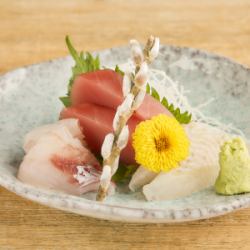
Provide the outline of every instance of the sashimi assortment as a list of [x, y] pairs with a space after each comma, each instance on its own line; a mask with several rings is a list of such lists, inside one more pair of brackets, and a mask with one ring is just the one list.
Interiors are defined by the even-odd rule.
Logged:
[[[88, 52], [78, 54], [66, 36], [66, 42], [71, 55], [75, 61], [68, 87], [68, 92], [66, 96], [60, 98], [64, 106], [58, 116], [59, 120], [55, 123], [35, 128], [25, 136], [23, 147], [25, 155], [19, 169], [17, 177], [23, 182], [37, 187], [59, 191], [73, 195], [80, 195], [90, 192], [96, 192], [96, 201], [103, 201], [108, 196], [114, 194], [117, 186], [126, 184], [132, 192], [141, 192], [147, 201], [179, 199], [213, 186], [216, 182], [215, 192], [225, 195], [249, 192], [250, 180], [246, 179], [244, 187], [234, 180], [241, 180], [235, 176], [243, 170], [245, 176], [250, 176], [250, 158], [243, 138], [235, 138], [236, 136], [192, 117], [192, 109], [183, 110], [183, 107], [176, 107], [167, 100], [172, 98], [167, 94], [163, 97], [151, 85], [149, 75], [151, 63], [156, 59], [159, 52], [159, 38], [150, 36], [143, 49], [137, 40], [130, 40], [131, 53], [130, 66], [125, 72], [117, 65], [110, 69], [101, 64], [98, 56], [94, 57]], [[237, 158], [237, 170], [230, 165]]]

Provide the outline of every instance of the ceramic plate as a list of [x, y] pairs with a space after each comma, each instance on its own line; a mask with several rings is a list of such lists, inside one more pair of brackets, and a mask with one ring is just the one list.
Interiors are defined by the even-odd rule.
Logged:
[[[0, 79], [0, 184], [9, 190], [19, 195], [45, 205], [92, 217], [114, 220], [134, 222], [175, 222], [207, 218], [227, 213], [250, 205], [250, 194], [234, 196], [217, 196], [212, 187], [185, 198], [173, 201], [146, 202], [140, 193], [128, 194], [122, 194], [118, 193], [110, 197], [103, 203], [96, 202], [88, 195], [77, 197], [53, 191], [35, 188], [20, 182], [16, 179], [17, 168], [23, 156], [22, 145], [22, 139], [26, 132], [40, 125], [56, 121], [60, 110], [62, 106], [57, 97], [63, 95], [66, 91], [67, 85], [73, 61], [68, 57], [17, 69], [4, 75]], [[153, 67], [164, 71], [190, 91], [187, 95], [192, 105], [197, 105], [205, 102], [208, 98], [213, 97], [215, 101], [202, 110], [206, 115], [210, 115], [227, 124], [231, 123], [242, 130], [248, 139], [250, 138], [250, 107], [249, 103], [250, 97], [250, 70], [228, 59], [194, 49], [162, 46], [160, 55]], [[129, 56], [129, 47], [121, 47], [98, 52], [104, 65], [112, 65], [125, 62]]]

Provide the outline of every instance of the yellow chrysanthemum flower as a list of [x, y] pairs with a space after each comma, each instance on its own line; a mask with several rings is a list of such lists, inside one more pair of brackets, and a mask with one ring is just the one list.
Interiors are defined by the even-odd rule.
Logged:
[[150, 120], [144, 121], [139, 124], [136, 128], [134, 133], [132, 137], [133, 141], [133, 145], [135, 152], [135, 158], [136, 162], [142, 165], [152, 171], [155, 172], [165, 171], [166, 172], [178, 166], [179, 162], [183, 160], [188, 156], [189, 152], [189, 141], [184, 129], [183, 128], [176, 119], [162, 114], [154, 117]]

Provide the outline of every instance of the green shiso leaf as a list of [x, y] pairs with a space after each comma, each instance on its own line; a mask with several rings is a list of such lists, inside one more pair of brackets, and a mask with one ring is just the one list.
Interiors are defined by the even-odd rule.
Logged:
[[151, 88], [149, 84], [147, 84], [146, 88], [146, 92], [156, 99], [156, 100], [160, 101], [162, 105], [170, 111], [179, 123], [184, 124], [189, 124], [192, 118], [192, 114], [189, 114], [187, 111], [183, 113], [182, 114], [179, 107], [175, 108], [173, 104], [169, 104], [168, 100], [164, 96], [161, 101], [160, 98], [160, 96], [156, 89], [152, 87]]
[[150, 94], [150, 89], [151, 91], [150, 86], [147, 82], [146, 89], [146, 93], [149, 94]]
[[116, 65], [115, 70], [115, 72], [119, 73], [121, 76], [124, 76], [124, 72], [120, 69], [118, 65]]
[[127, 165], [119, 164], [119, 166], [115, 174], [113, 175], [112, 180], [113, 181], [116, 183], [122, 183], [129, 182], [137, 168], [136, 166], [132, 165]]
[[[129, 182], [137, 168], [137, 166], [133, 165], [128, 165], [121, 163], [119, 163], [119, 166], [116, 172], [112, 177], [112, 181], [113, 181], [118, 184], [126, 183]], [[102, 166], [103, 163], [103, 159], [101, 155], [99, 154], [95, 154], [95, 156], [98, 161]]]
[[160, 97], [158, 93], [155, 88], [151, 87], [151, 96], [157, 100], [160, 101]]
[[62, 102], [65, 107], [67, 107], [71, 106], [71, 101], [69, 96], [65, 96], [63, 97], [59, 97], [60, 101]]
[[162, 105], [168, 109], [168, 107], [169, 105], [167, 100], [164, 96], [163, 99], [161, 101]]
[[69, 36], [66, 36], [65, 40], [70, 54], [74, 60], [75, 64], [72, 68], [72, 75], [69, 81], [68, 87], [68, 91], [67, 95], [59, 98], [61, 100], [65, 107], [67, 107], [71, 105], [70, 94], [71, 94], [72, 86], [76, 77], [80, 74], [84, 73], [89, 72], [95, 71], [100, 69], [100, 61], [98, 56], [94, 57], [88, 52], [80, 52], [79, 54], [73, 46], [69, 38]]

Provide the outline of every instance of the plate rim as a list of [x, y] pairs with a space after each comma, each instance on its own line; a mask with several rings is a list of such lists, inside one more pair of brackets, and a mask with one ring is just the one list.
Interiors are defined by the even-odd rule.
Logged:
[[[66, 194], [57, 191], [35, 187], [31, 185], [23, 183], [14, 177], [14, 182], [12, 181], [8, 182], [8, 178], [4, 179], [0, 174], [0, 184], [8, 190], [22, 197], [37, 203], [65, 211], [76, 213], [81, 215], [100, 219], [116, 221], [122, 221], [132, 223], [176, 223], [200, 220], [216, 217], [236, 211], [250, 206], [250, 196], [246, 197], [235, 195], [236, 199], [232, 203], [224, 205], [215, 205], [205, 206], [202, 208], [188, 208], [176, 210], [174, 209], [161, 209], [141, 208], [137, 208], [121, 206], [98, 202], [93, 200], [89, 200], [83, 197]], [[135, 212], [140, 212], [143, 216], [130, 216], [135, 214]], [[46, 200], [41, 200], [41, 193], [46, 196]], [[73, 201], [73, 204], [67, 203], [67, 200]], [[206, 209], [209, 213], [203, 213]], [[163, 215], [159, 216], [159, 213], [163, 213]], [[158, 214], [158, 217], [154, 216]]]
[[[196, 55], [204, 55], [208, 57], [209, 58], [230, 63], [231, 64], [236, 64], [241, 67], [246, 71], [250, 71], [250, 65], [245, 64], [239, 62], [235, 59], [216, 52], [217, 53], [208, 50], [185, 46], [170, 45], [166, 44], [161, 44], [160, 47], [160, 51], [164, 48], [168, 48], [172, 50], [179, 51], [191, 51]], [[69, 59], [72, 56], [68, 55], [65, 55], [67, 56], [62, 56], [53, 58], [48, 60], [40, 61], [34, 63], [28, 64], [22, 65], [24, 66], [19, 66], [15, 68], [1, 73], [0, 76], [0, 80], [4, 77], [21, 69], [27, 69], [31, 68], [35, 66], [39, 66], [43, 64], [48, 64]], [[114, 47], [97, 50], [91, 51], [91, 53], [95, 54], [104, 53], [107, 51], [128, 49], [129, 47], [128, 45], [125, 45], [121, 46], [114, 46]]]

